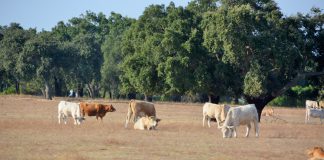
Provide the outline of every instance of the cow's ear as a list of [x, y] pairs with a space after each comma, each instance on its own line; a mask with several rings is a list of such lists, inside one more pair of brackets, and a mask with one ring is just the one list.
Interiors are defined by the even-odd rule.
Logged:
[[160, 122], [162, 120], [158, 118], [157, 117], [156, 122]]

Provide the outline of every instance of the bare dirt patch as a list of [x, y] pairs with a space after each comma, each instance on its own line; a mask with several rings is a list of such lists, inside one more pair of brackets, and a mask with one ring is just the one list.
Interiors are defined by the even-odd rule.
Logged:
[[2, 111], [0, 115], [0, 159], [54, 159], [58, 160], [69, 159], [81, 160], [94, 159], [187, 159], [208, 159], [233, 160], [238, 159], [245, 160], [256, 160], [265, 159], [269, 160], [296, 159], [307, 159], [305, 150], [314, 146], [324, 146], [324, 125], [320, 125], [319, 119], [312, 119], [309, 124], [304, 124], [305, 111], [302, 109], [274, 108], [276, 114], [281, 120], [275, 120], [265, 116], [260, 123], [260, 138], [255, 138], [253, 130], [250, 134], [250, 138], [244, 138], [245, 127], [239, 127], [237, 139], [223, 139], [216, 123], [212, 123], [212, 128], [202, 127], [202, 104], [188, 104], [156, 103], [157, 116], [162, 119], [156, 131], [140, 131], [132, 129], [132, 124], [125, 130], [124, 125], [127, 109], [127, 101], [95, 100], [104, 103], [112, 103], [118, 111], [111, 113], [107, 113], [102, 122], [98, 121], [93, 117], [86, 117], [86, 121], [80, 126], [73, 125], [73, 120], [69, 119], [67, 125], [57, 123], [57, 103], [64, 98], [56, 98], [51, 101], [44, 100], [39, 97], [27, 96], [0, 96], [0, 107]]

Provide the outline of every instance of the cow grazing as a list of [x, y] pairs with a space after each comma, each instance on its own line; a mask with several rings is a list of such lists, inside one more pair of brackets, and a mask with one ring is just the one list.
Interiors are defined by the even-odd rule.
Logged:
[[274, 111], [272, 107], [271, 108], [263, 109], [262, 113], [260, 114], [263, 116], [274, 116]]
[[255, 132], [257, 138], [259, 135], [259, 130], [258, 115], [257, 110], [254, 104], [249, 104], [247, 105], [235, 107], [230, 108], [228, 112], [224, 123], [222, 127], [221, 127], [223, 135], [223, 138], [231, 138], [234, 134], [234, 137], [237, 137], [236, 131], [236, 127], [240, 125], [247, 125], [247, 129], [245, 137], [248, 137], [252, 122], [254, 124]]
[[159, 121], [161, 120], [156, 118], [157, 117], [151, 116], [149, 117], [147, 116], [143, 117], [142, 117], [137, 120], [134, 125], [134, 129], [143, 130], [145, 130], [145, 127], [147, 130], [156, 129], [157, 126]]
[[83, 117], [86, 115], [91, 116], [96, 116], [97, 121], [99, 116], [101, 120], [102, 122], [102, 118], [106, 115], [107, 112], [113, 112], [117, 110], [111, 105], [107, 105], [95, 103], [89, 103], [81, 102], [80, 105], [81, 112]]
[[203, 107], [203, 128], [204, 126], [206, 118], [207, 120], [208, 126], [210, 129], [210, 122], [212, 118], [215, 118], [217, 122], [218, 128], [220, 127], [220, 123], [224, 121], [225, 121], [226, 115], [230, 107], [230, 106], [222, 104], [222, 105], [210, 103], [205, 103]]
[[305, 104], [306, 106], [306, 108], [320, 108], [318, 106], [318, 102], [316, 101], [306, 100]]
[[63, 119], [65, 124], [67, 123], [67, 117], [73, 117], [75, 126], [77, 123], [78, 125], [82, 122], [83, 118], [81, 116], [80, 110], [79, 103], [76, 103], [64, 101], [60, 101], [58, 105], [58, 123], [60, 124], [61, 117]]
[[309, 121], [310, 117], [316, 118], [320, 118], [320, 121], [322, 125], [322, 119], [324, 119], [324, 109], [318, 109], [306, 107], [306, 111], [305, 122], [306, 123]]
[[133, 116], [133, 122], [135, 123], [138, 118], [145, 116], [152, 116], [156, 117], [156, 111], [153, 103], [148, 102], [144, 101], [132, 100], [129, 103], [128, 112], [126, 116], [125, 128], [127, 128], [129, 122], [132, 116]]
[[307, 155], [311, 158], [308, 160], [324, 160], [324, 151], [322, 147], [314, 147], [314, 148], [307, 150]]

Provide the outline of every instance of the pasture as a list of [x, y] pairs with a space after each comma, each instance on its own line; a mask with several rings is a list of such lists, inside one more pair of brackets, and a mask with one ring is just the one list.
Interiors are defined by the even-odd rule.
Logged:
[[249, 138], [244, 138], [245, 127], [239, 127], [238, 132], [238, 138], [224, 139], [215, 122], [212, 122], [212, 128], [202, 127], [202, 104], [166, 103], [156, 103], [157, 117], [162, 119], [156, 131], [144, 131], [134, 130], [132, 122], [125, 130], [124, 125], [128, 105], [127, 101], [119, 101], [99, 100], [103, 103], [112, 104], [116, 108], [116, 112], [106, 114], [102, 122], [98, 121], [93, 117], [86, 117], [86, 121], [79, 126], [73, 125], [73, 120], [69, 117], [67, 125], [58, 124], [57, 113], [57, 104], [63, 98], [55, 98], [51, 101], [44, 100], [39, 97], [25, 96], [0, 96], [0, 159], [32, 159], [77, 160], [100, 159], [180, 159], [193, 160], [198, 159], [233, 160], [237, 159], [246, 160], [258, 160], [263, 159], [272, 160], [295, 159], [307, 159], [305, 150], [314, 146], [324, 146], [324, 125], [320, 125], [319, 119], [311, 119], [310, 124], [304, 124], [305, 114], [305, 109], [275, 108], [275, 114], [281, 118], [276, 120], [269, 117], [263, 117], [260, 124], [260, 137], [256, 139], [253, 129]]

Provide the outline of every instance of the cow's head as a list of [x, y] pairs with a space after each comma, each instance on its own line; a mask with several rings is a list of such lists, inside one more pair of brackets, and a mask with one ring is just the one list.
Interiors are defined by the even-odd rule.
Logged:
[[233, 135], [233, 130], [234, 126], [230, 126], [222, 125], [224, 126], [220, 127], [223, 135], [223, 138], [231, 138]]
[[150, 130], [151, 129], [157, 129], [155, 128], [159, 125], [157, 124], [162, 120], [160, 119], [159, 119], [154, 116], [149, 116], [151, 117], [146, 116], [146, 120], [147, 120], [146, 124], [148, 129]]
[[108, 112], [113, 112], [117, 110], [112, 106], [114, 105], [104, 105], [105, 111]]
[[85, 122], [85, 118], [81, 116], [76, 118], [77, 124], [81, 124], [84, 120]]

